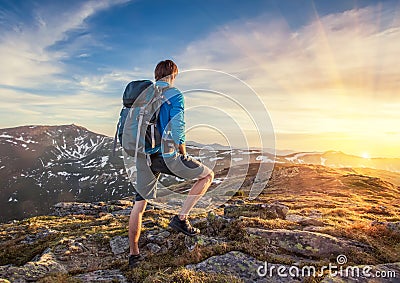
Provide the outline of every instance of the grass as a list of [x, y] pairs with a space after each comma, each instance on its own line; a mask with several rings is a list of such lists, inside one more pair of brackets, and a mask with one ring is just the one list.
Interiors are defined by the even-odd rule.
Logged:
[[37, 281], [39, 283], [56, 283], [54, 282], [61, 283], [83, 283], [82, 281], [72, 277], [67, 274], [64, 274], [58, 273], [56, 274], [50, 274], [47, 276]]
[[233, 276], [225, 275], [221, 274], [211, 273], [198, 272], [184, 268], [179, 268], [171, 273], [170, 273], [168, 269], [164, 271], [160, 271], [153, 275], [146, 278], [143, 282], [146, 283], [162, 283], [160, 282], [167, 283], [242, 283], [243, 281]]
[[[206, 236], [224, 238], [226, 242], [209, 246], [198, 246], [190, 253], [184, 243], [184, 236], [173, 233], [168, 238], [174, 242], [174, 247], [162, 254], [149, 255], [144, 263], [133, 272], [128, 270], [126, 259], [122, 256], [116, 258], [110, 253], [109, 240], [116, 235], [127, 236], [128, 217], [105, 214], [98, 218], [91, 216], [68, 216], [64, 217], [48, 216], [35, 217], [15, 223], [3, 224], [0, 229], [0, 265], [10, 264], [23, 265], [48, 247], [62, 246], [62, 239], [72, 239], [83, 236], [90, 238], [91, 244], [99, 250], [103, 249], [108, 256], [101, 265], [102, 268], [121, 269], [128, 279], [137, 282], [242, 282], [237, 279], [227, 275], [198, 272], [184, 268], [188, 264], [195, 264], [215, 255], [220, 255], [234, 250], [241, 251], [260, 260], [273, 263], [292, 264], [298, 259], [261, 239], [247, 235], [245, 227], [255, 227], [265, 229], [304, 229], [302, 225], [282, 219], [263, 219], [260, 214], [249, 207], [240, 211], [237, 218], [229, 223], [220, 217], [223, 213], [222, 208], [207, 216], [208, 221], [197, 224]], [[400, 221], [398, 200], [400, 196], [398, 188], [379, 178], [355, 174], [320, 166], [290, 165], [277, 165], [276, 170], [263, 193], [254, 201], [246, 200], [250, 186], [243, 186], [232, 200], [242, 199], [249, 203], [271, 203], [277, 201], [291, 208], [289, 213], [312, 217], [322, 221], [325, 225], [319, 228], [319, 232], [359, 242], [370, 247], [370, 251], [356, 251], [348, 255], [349, 262], [360, 264], [374, 264], [400, 261], [400, 233], [390, 230], [384, 225], [370, 225], [374, 221], [389, 222]], [[150, 210], [145, 212], [143, 221], [152, 223], [154, 227], [144, 227], [143, 232], [156, 228], [166, 229], [171, 214], [157, 210]], [[85, 268], [70, 269], [70, 274], [50, 274], [38, 282], [60, 282], [72, 283], [79, 282], [71, 276], [87, 272]], [[34, 235], [46, 229], [50, 229], [58, 231], [30, 244], [20, 243], [28, 235]], [[146, 239], [142, 239], [141, 248], [146, 244]], [[310, 277], [307, 282], [318, 282]], [[327, 264], [322, 260], [315, 265]], [[77, 256], [73, 260], [86, 260]], [[390, 178], [396, 178], [391, 173]]]

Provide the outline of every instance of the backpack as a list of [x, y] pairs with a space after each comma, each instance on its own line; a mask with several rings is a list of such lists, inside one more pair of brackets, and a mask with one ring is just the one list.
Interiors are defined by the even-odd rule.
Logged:
[[115, 154], [117, 139], [124, 150], [128, 155], [133, 157], [136, 164], [137, 156], [141, 154], [146, 156], [149, 165], [152, 165], [149, 156], [155, 148], [161, 144], [161, 135], [157, 127], [159, 112], [162, 103], [168, 102], [162, 94], [168, 87], [161, 88], [149, 80], [139, 80], [131, 82], [127, 85], [123, 94], [123, 107], [121, 110], [114, 141], [113, 153]]

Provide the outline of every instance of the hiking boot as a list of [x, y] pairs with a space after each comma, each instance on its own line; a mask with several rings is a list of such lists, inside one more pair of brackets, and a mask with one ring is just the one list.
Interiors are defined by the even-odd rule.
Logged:
[[170, 227], [175, 230], [175, 231], [184, 233], [186, 235], [191, 236], [195, 236], [195, 235], [200, 233], [200, 231], [199, 229], [192, 226], [191, 225], [188, 219], [182, 220], [179, 219], [178, 215], [175, 215], [171, 220], [169, 224], [169, 228]]
[[129, 268], [134, 269], [132, 268], [136, 268], [139, 264], [140, 262], [144, 260], [144, 257], [142, 255], [138, 254], [136, 255], [129, 255]]

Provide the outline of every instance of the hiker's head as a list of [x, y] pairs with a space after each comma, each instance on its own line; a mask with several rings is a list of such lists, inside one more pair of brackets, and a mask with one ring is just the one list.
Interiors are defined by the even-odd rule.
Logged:
[[172, 84], [175, 78], [178, 73], [178, 68], [176, 64], [171, 60], [166, 60], [159, 62], [156, 67], [154, 72], [155, 74], [155, 79], [156, 81], [160, 80], [168, 82], [170, 84]]

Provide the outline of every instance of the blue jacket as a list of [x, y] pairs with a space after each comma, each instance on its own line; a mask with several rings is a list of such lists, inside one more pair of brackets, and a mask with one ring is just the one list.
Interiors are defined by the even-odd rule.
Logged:
[[[183, 95], [176, 87], [172, 87], [166, 90], [165, 90], [163, 94], [169, 103], [165, 102], [162, 105], [160, 109], [159, 116], [158, 125], [157, 125], [161, 135], [165, 132], [167, 138], [173, 140], [175, 144], [181, 144], [185, 142], [185, 132], [184, 109], [184, 100]], [[156, 84], [163, 87], [167, 87], [170, 85], [166, 82], [162, 81], [157, 81]], [[155, 152], [159, 151], [159, 147]]]

